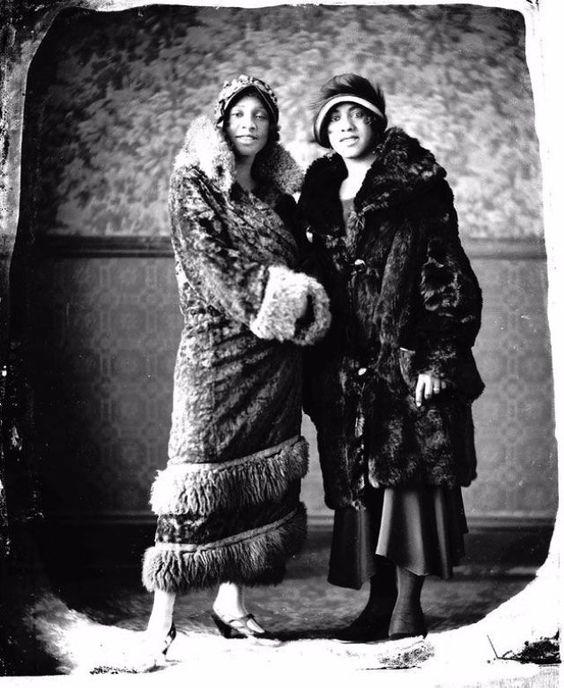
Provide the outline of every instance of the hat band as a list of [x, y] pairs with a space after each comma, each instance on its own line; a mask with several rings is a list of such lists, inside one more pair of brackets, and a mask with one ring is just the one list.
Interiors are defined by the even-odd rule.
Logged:
[[351, 94], [347, 95], [339, 95], [335, 96], [326, 102], [321, 108], [315, 119], [314, 128], [315, 137], [318, 142], [320, 142], [320, 135], [323, 122], [329, 111], [337, 104], [348, 102], [354, 103], [362, 106], [383, 119], [385, 118], [383, 114], [373, 103], [363, 98]]

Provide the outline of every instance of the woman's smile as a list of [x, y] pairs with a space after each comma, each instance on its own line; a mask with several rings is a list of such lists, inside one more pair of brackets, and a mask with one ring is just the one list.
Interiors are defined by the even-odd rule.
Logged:
[[370, 152], [373, 144], [374, 135], [371, 123], [372, 116], [363, 108], [353, 103], [344, 102], [331, 110], [328, 117], [329, 121], [327, 129], [328, 138], [332, 148], [338, 153], [348, 158], [361, 158]]
[[359, 139], [359, 137], [355, 135], [349, 135], [339, 139], [340, 144], [341, 143], [348, 144], [352, 144], [356, 143]]
[[227, 121], [226, 132], [233, 145], [236, 155], [247, 157], [256, 155], [265, 146], [268, 139], [270, 121], [268, 113], [264, 105], [256, 96], [249, 95], [243, 97], [232, 107]]

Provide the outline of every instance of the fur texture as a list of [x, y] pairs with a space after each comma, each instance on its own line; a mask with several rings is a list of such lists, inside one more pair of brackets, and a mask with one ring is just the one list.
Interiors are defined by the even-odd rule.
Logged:
[[152, 487], [151, 505], [156, 515], [176, 514], [208, 514], [220, 509], [225, 511], [280, 498], [292, 482], [306, 476], [308, 466], [308, 447], [304, 438], [300, 437], [241, 459], [210, 465], [184, 463], [171, 465], [159, 473]]
[[[168, 467], [157, 476], [152, 491], [152, 505], [157, 514], [156, 548], [146, 556], [144, 579], [151, 586], [172, 590], [243, 579], [248, 585], [278, 577], [285, 557], [293, 550], [288, 533], [296, 529], [279, 519], [299, 506], [299, 483], [308, 466], [304, 439], [299, 439], [301, 415], [302, 348], [296, 346], [323, 334], [329, 318], [327, 301], [313, 310], [312, 320], [306, 322], [295, 305], [315, 288], [323, 294], [323, 287], [297, 270], [302, 258], [292, 196], [303, 176], [289, 154], [276, 143], [258, 154], [252, 171], [258, 185], [252, 195], [236, 184], [235, 158], [222, 131], [206, 118], [198, 118], [190, 128], [171, 177], [169, 202], [180, 304], [185, 323], [176, 359]], [[172, 545], [196, 548], [188, 555], [158, 548]], [[241, 534], [263, 528], [268, 530], [257, 538], [237, 538]], [[209, 547], [209, 543], [236, 539], [237, 545]]]
[[[444, 170], [429, 151], [400, 129], [388, 129], [376, 149], [377, 155], [354, 201], [354, 208], [345, 227], [338, 187], [347, 174], [343, 160], [333, 152], [315, 161], [307, 172], [298, 210], [304, 225], [312, 234], [317, 270], [332, 302], [333, 322], [327, 339], [312, 351], [306, 366], [306, 409], [316, 424], [327, 502], [330, 507], [362, 506], [364, 486], [438, 485], [467, 485], [477, 475], [470, 404], [484, 390], [471, 351], [480, 323], [482, 301], [480, 288], [460, 243], [452, 193]], [[430, 371], [449, 383], [449, 391], [419, 408], [415, 407], [414, 391], [418, 373]]]
[[228, 581], [250, 586], [260, 584], [279, 584], [284, 576], [286, 560], [302, 548], [306, 532], [306, 516], [305, 507], [301, 503], [293, 513], [270, 526], [247, 533], [241, 533], [239, 537], [217, 542], [211, 542], [206, 546], [189, 549], [157, 546], [148, 549], [145, 553], [143, 563], [143, 583], [149, 592], [157, 589], [173, 592], [184, 592], [190, 589], [210, 587], [220, 581]]
[[[255, 319], [251, 321], [250, 328], [255, 335], [264, 339], [289, 340], [301, 345], [310, 345], [319, 340], [329, 328], [330, 320], [329, 300], [321, 285], [315, 280], [303, 273], [297, 273], [281, 266], [271, 266], [269, 270], [269, 277], [261, 306]], [[311, 312], [312, 316], [306, 325], [300, 326], [300, 319], [307, 309], [309, 299], [311, 303]]]

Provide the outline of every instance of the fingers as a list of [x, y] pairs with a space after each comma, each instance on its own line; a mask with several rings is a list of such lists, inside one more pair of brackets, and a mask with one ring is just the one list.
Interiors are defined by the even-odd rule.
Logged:
[[416, 406], [420, 407], [424, 400], [428, 400], [437, 395], [447, 387], [447, 383], [436, 376], [428, 373], [421, 373], [418, 377], [415, 392], [415, 398]]
[[296, 308], [296, 320], [303, 318], [306, 314], [308, 306], [310, 299], [309, 295], [306, 293], [301, 294], [299, 299], [297, 299], [295, 304]]
[[426, 398], [427, 390], [427, 384], [429, 376], [425, 374], [419, 374], [417, 382], [415, 392], [415, 396], [416, 406], [420, 407], [422, 404], [424, 395]]

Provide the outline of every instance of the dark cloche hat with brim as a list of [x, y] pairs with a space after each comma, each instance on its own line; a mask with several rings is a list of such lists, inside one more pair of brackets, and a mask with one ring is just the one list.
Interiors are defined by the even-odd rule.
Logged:
[[267, 109], [274, 124], [278, 123], [279, 116], [278, 103], [277, 98], [272, 89], [267, 83], [255, 77], [246, 74], [242, 74], [230, 81], [225, 82], [219, 95], [215, 106], [214, 117], [215, 121], [218, 126], [223, 126], [226, 114], [233, 103], [247, 93], [255, 95], [261, 100]]

